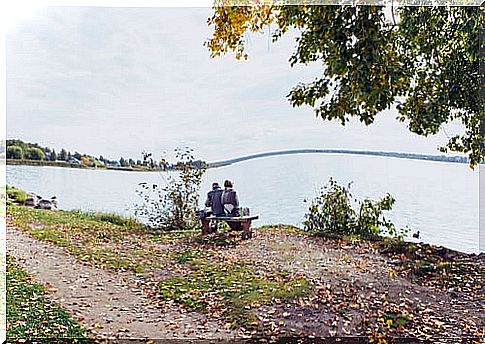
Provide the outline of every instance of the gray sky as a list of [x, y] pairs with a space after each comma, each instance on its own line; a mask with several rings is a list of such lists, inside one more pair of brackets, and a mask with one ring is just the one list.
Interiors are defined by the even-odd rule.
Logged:
[[[315, 117], [311, 108], [292, 108], [284, 96], [300, 81], [311, 81], [322, 72], [319, 64], [290, 68], [288, 60], [294, 48], [293, 34], [274, 44], [269, 44], [268, 32], [248, 36], [249, 61], [236, 61], [231, 54], [212, 60], [203, 43], [211, 34], [206, 22], [211, 13], [211, 8], [153, 8], [49, 7], [10, 27], [7, 33], [7, 138], [18, 138], [48, 146], [116, 158], [121, 156], [139, 158], [142, 151], [160, 152], [184, 145], [192, 147], [201, 158], [210, 161], [269, 150], [314, 147], [383, 150], [439, 154], [435, 148], [447, 140], [444, 132], [426, 139], [410, 133], [403, 124], [396, 122], [396, 111], [383, 112], [374, 125], [366, 127], [356, 121], [342, 128], [337, 122], [323, 122]], [[457, 131], [456, 127], [448, 126], [447, 135]]]

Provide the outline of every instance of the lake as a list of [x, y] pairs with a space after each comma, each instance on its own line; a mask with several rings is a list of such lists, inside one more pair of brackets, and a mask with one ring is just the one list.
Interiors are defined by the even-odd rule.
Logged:
[[[478, 252], [479, 188], [478, 171], [473, 171], [465, 164], [461, 164], [363, 156], [307, 154], [262, 158], [206, 171], [201, 191], [201, 205], [213, 180], [222, 183], [227, 178], [233, 180], [235, 188], [238, 192], [241, 205], [249, 207], [252, 214], [260, 214], [260, 219], [253, 225], [276, 224], [289, 224], [301, 227], [308, 204], [304, 200], [310, 200], [318, 194], [319, 190], [332, 177], [341, 184], [352, 182], [351, 192], [358, 197], [380, 198], [388, 192], [397, 200], [388, 217], [399, 227], [409, 226], [413, 232], [419, 230], [421, 237], [419, 241], [440, 245], [465, 252]], [[24, 166], [7, 166], [7, 184], [47, 197], [57, 195], [60, 209], [77, 209], [113, 212], [133, 216], [133, 206], [139, 199], [135, 191], [139, 182], [164, 183], [160, 172], [133, 172]], [[408, 238], [412, 242], [418, 239]]]

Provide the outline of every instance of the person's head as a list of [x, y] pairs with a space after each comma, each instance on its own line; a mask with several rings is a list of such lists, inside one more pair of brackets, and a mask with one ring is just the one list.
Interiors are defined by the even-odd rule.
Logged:
[[224, 187], [228, 188], [232, 188], [233, 187], [233, 183], [229, 180], [225, 180], [224, 185]]
[[220, 188], [219, 183], [217, 182], [213, 182], [212, 185], [212, 189], [215, 189]]

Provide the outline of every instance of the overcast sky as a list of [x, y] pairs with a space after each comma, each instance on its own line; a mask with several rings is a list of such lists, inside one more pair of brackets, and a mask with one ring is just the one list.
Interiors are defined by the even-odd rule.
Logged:
[[[289, 35], [276, 44], [269, 44], [269, 32], [247, 36], [249, 61], [236, 61], [231, 54], [212, 60], [203, 43], [211, 34], [206, 20], [211, 14], [211, 8], [153, 8], [49, 7], [10, 27], [7, 36], [7, 136], [48, 146], [116, 158], [121, 156], [139, 158], [142, 150], [157, 153], [185, 145], [192, 147], [201, 158], [210, 161], [270, 150], [301, 148], [345, 148], [413, 152], [439, 154], [435, 148], [447, 140], [444, 132], [428, 139], [411, 134], [404, 125], [395, 120], [396, 112], [390, 111], [382, 114], [374, 125], [367, 127], [357, 122], [341, 127], [338, 123], [324, 122], [315, 117], [311, 108], [292, 108], [285, 96], [297, 82], [312, 80], [321, 73], [321, 65], [289, 67], [288, 59], [294, 48], [294, 35]], [[454, 128], [447, 127], [447, 135], [452, 134]]]

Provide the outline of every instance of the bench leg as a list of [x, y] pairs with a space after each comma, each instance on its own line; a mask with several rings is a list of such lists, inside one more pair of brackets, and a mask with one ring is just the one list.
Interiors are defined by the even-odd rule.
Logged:
[[202, 235], [206, 235], [209, 234], [210, 230], [209, 226], [211, 221], [205, 218], [201, 220], [202, 224]]
[[218, 227], [218, 222], [216, 221], [212, 221], [212, 226], [209, 227], [209, 233], [217, 233]]
[[243, 231], [242, 235], [242, 239], [248, 239], [252, 238], [251, 223], [251, 221], [243, 221], [245, 222], [241, 222], [241, 224]]

